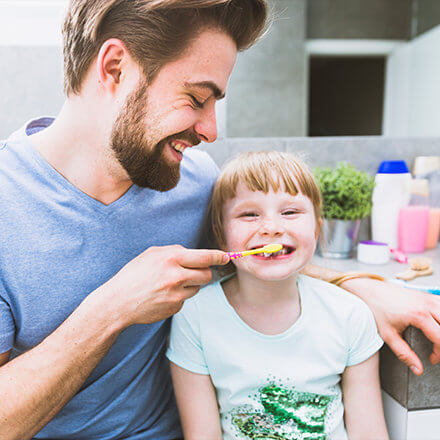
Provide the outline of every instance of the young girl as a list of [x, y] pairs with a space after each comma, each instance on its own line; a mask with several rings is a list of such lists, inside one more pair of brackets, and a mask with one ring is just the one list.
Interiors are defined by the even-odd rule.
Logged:
[[182, 309], [173, 319], [170, 343], [167, 355], [170, 360], [175, 391], [185, 438], [189, 440], [218, 440], [223, 439], [286, 440], [363, 439], [388, 439], [383, 413], [378, 373], [378, 350], [382, 344], [371, 312], [361, 300], [333, 285], [297, 273], [312, 259], [320, 229], [321, 196], [313, 176], [303, 163], [290, 154], [277, 152], [243, 153], [225, 167], [215, 185], [211, 209], [213, 231], [219, 246], [226, 251], [239, 251], [257, 248], [273, 243], [283, 244], [283, 249], [275, 254], [254, 255], [233, 260], [236, 270], [235, 274], [203, 288], [198, 295], [186, 301]]

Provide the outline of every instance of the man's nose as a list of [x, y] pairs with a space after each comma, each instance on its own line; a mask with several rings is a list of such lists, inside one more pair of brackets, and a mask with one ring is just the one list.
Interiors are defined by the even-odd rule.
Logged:
[[215, 109], [215, 102], [207, 102], [202, 110], [201, 108], [200, 117], [194, 127], [195, 131], [202, 141], [210, 143], [210, 142], [214, 142], [217, 138], [217, 125]]

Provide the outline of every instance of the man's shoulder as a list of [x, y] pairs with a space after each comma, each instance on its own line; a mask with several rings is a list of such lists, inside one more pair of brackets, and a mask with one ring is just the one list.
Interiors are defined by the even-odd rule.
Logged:
[[0, 141], [0, 181], [5, 184], [16, 176], [23, 164], [23, 150], [25, 146], [26, 139], [23, 131], [21, 130], [15, 132], [6, 139]]
[[10, 134], [7, 138], [0, 140], [0, 169], [14, 169], [14, 162], [21, 162], [25, 155], [29, 153], [28, 149], [29, 143], [29, 135], [41, 130], [45, 128], [52, 123], [54, 119], [50, 117], [42, 117], [28, 121]]

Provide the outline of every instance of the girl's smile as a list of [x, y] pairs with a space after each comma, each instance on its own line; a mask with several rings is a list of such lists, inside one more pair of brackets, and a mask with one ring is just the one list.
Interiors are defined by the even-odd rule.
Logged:
[[253, 255], [252, 257], [265, 260], [280, 260], [288, 258], [295, 252], [295, 248], [292, 246], [287, 245], [283, 245], [283, 249], [275, 253], [265, 254], [265, 253]]

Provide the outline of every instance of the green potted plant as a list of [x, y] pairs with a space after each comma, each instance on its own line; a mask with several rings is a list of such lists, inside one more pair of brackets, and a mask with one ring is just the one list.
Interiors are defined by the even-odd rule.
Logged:
[[339, 162], [335, 168], [327, 167], [319, 167], [315, 169], [314, 173], [322, 194], [323, 206], [322, 210], [323, 222], [320, 250], [322, 256], [334, 258], [349, 258], [356, 242], [361, 220], [371, 214], [372, 200], [372, 193], [374, 185], [374, 178], [367, 173], [358, 170], [346, 162]]

